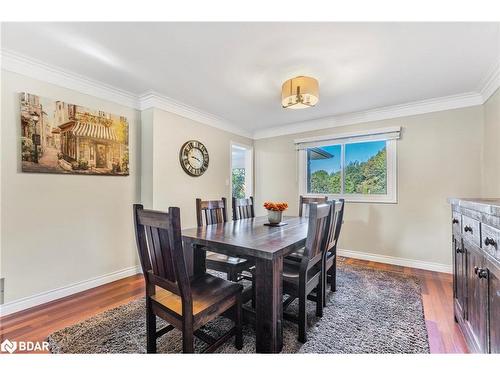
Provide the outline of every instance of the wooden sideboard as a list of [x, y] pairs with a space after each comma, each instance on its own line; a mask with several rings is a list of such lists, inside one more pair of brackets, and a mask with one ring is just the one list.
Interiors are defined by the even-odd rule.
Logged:
[[453, 198], [448, 200], [452, 208], [453, 290], [455, 320], [460, 327], [465, 337], [470, 351], [478, 353], [500, 353], [500, 199], [463, 199]]

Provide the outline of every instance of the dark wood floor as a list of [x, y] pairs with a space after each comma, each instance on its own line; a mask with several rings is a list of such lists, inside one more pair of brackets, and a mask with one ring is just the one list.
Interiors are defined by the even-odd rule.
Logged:
[[[44, 341], [50, 333], [78, 322], [101, 312], [128, 302], [144, 295], [144, 287], [142, 275], [136, 275], [36, 307], [0, 318], [0, 343], [5, 339], [28, 341]], [[354, 265], [360, 265], [417, 276], [421, 281], [425, 318], [429, 336], [430, 349], [432, 353], [466, 353], [467, 351], [463, 336], [454, 321], [452, 299], [452, 276], [447, 274], [346, 258], [345, 262]]]

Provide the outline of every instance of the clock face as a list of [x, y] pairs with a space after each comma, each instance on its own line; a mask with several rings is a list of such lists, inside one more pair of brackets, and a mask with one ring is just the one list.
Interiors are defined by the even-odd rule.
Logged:
[[208, 152], [206, 148], [200, 141], [190, 140], [184, 144], [181, 148], [180, 153], [180, 163], [185, 172], [190, 175], [195, 177], [200, 176], [207, 170], [209, 163], [209, 156]]

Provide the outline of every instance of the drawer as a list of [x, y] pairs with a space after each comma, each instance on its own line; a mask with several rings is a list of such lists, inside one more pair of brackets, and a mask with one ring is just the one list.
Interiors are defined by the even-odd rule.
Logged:
[[497, 229], [484, 224], [482, 224], [481, 233], [481, 243], [483, 250], [489, 254], [496, 259], [500, 260], [500, 253], [499, 249], [500, 239], [500, 230]]
[[453, 211], [452, 212], [452, 232], [456, 234], [460, 234], [461, 233], [462, 223], [462, 216], [459, 212]]
[[480, 222], [467, 216], [462, 215], [462, 234], [463, 238], [469, 241], [470, 243], [479, 247], [481, 246], [480, 226]]

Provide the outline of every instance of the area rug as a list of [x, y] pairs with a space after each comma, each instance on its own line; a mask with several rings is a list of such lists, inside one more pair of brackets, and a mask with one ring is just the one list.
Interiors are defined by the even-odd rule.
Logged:
[[[315, 317], [315, 304], [308, 301], [308, 340], [304, 345], [297, 341], [298, 328], [295, 324], [285, 320], [283, 332], [283, 353], [429, 353], [428, 337], [424, 318], [420, 284], [417, 278], [403, 274], [350, 265], [340, 262], [338, 270], [337, 293], [329, 292], [327, 296], [328, 301], [322, 318]], [[47, 338], [52, 353], [146, 353], [145, 304], [143, 298], [92, 317], [87, 320], [53, 333]], [[174, 330], [159, 338], [157, 344], [158, 353], [180, 353], [182, 349], [182, 336], [178, 330]], [[252, 325], [245, 325], [244, 330], [244, 348], [240, 351], [235, 349], [233, 339], [218, 349], [219, 353], [255, 353], [255, 334]], [[219, 318], [205, 326], [206, 331], [214, 336], [222, 335], [232, 323], [224, 318]], [[202, 351], [206, 344], [195, 338], [195, 351]], [[286, 311], [296, 312], [298, 304], [294, 302]], [[158, 319], [158, 329], [166, 323]]]

